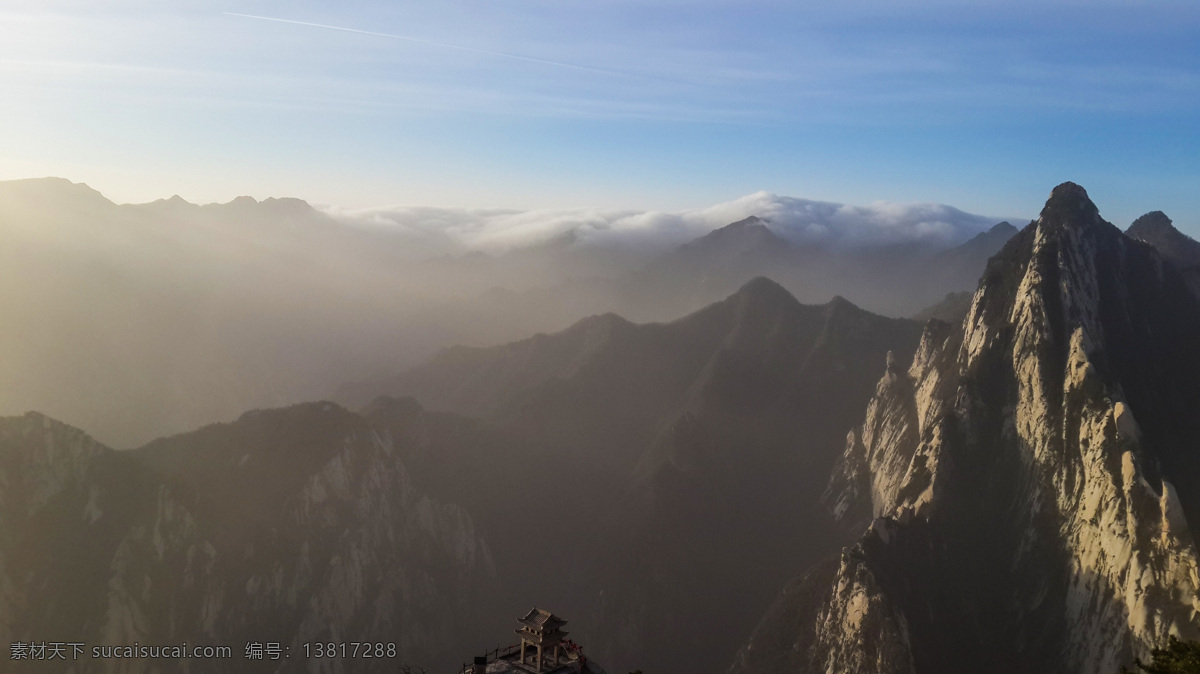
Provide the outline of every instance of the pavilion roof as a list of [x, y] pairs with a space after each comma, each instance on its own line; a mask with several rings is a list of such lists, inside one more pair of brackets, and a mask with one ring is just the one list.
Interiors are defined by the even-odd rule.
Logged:
[[567, 621], [561, 619], [550, 612], [534, 607], [523, 618], [517, 619], [520, 623], [535, 630], [542, 631], [552, 630], [565, 625]]

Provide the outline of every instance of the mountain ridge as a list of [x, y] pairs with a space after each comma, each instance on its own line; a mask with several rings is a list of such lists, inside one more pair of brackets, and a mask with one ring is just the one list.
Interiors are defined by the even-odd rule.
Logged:
[[[96, 443], [81, 431], [36, 413], [0, 419], [0, 483], [7, 484], [0, 510], [0, 635], [12, 642], [37, 640], [41, 634], [64, 634], [83, 642], [114, 644], [202, 642], [234, 645], [234, 657], [241, 658], [240, 644], [250, 641], [281, 643], [297, 658], [305, 641], [327, 640], [347, 632], [360, 639], [392, 643], [400, 660], [449, 667], [477, 637], [478, 616], [469, 609], [493, 612], [494, 570], [490, 552], [462, 508], [428, 499], [414, 488], [391, 440], [379, 437], [365, 421], [327, 402], [251, 413], [232, 423], [213, 425], [136, 450], [117, 452]], [[257, 461], [273, 436], [287, 460]], [[195, 671], [225, 671], [229, 662], [192, 663]], [[357, 663], [365, 671], [387, 671], [393, 660]]]
[[[725, 299], [677, 319], [661, 323], [634, 323], [612, 312], [586, 317], [554, 334], [539, 333], [530, 338], [492, 347], [449, 347], [412, 373], [418, 373], [427, 366], [465, 367], [469, 369], [481, 358], [500, 363], [520, 363], [519, 367], [528, 373], [532, 364], [525, 361], [537, 348], [551, 344], [560, 344], [569, 349], [562, 359], [531, 367], [533, 372], [543, 372], [522, 386], [532, 385], [550, 378], [572, 375], [595, 349], [602, 349], [613, 340], [620, 340], [637, 330], [656, 332], [685, 330], [704, 330], [703, 324], [719, 320], [733, 320], [731, 326], [723, 329], [736, 333], [738, 321], [750, 320], [757, 316], [791, 312], [821, 312], [852, 307], [851, 311], [863, 311], [839, 296], [822, 305], [804, 305], [782, 286], [766, 277], [757, 277], [748, 281]], [[386, 380], [347, 385], [334, 394], [334, 398], [356, 408], [365, 405], [379, 395], [406, 395], [403, 382], [408, 374]], [[421, 402], [433, 408], [485, 416], [496, 406], [492, 403], [452, 401], [453, 393], [442, 393]]]
[[[558, 499], [562, 517], [589, 534], [580, 540], [574, 558], [559, 563], [575, 581], [576, 627], [596, 657], [612, 666], [692, 669], [733, 656], [740, 634], [768, 604], [776, 584], [786, 579], [789, 558], [832, 553], [836, 536], [815, 498], [823, 481], [812, 477], [829, 471], [845, 432], [874, 387], [874, 366], [881, 366], [889, 349], [907, 356], [916, 345], [921, 329], [915, 322], [872, 315], [840, 297], [822, 305], [804, 305], [772, 279], [754, 278], [723, 300], [668, 323], [634, 324], [613, 316], [591, 317], [561, 332], [483, 349], [455, 349], [384, 387], [361, 392], [358, 401], [378, 395], [411, 396], [428, 408], [478, 416], [527, 443], [536, 438], [541, 447], [534, 466], [558, 461], [564, 474], [588, 473], [590, 487], [608, 484], [597, 504]], [[724, 582], [740, 564], [734, 550], [754, 549], [771, 559], [753, 575]], [[718, 587], [727, 607], [723, 618], [706, 622], [700, 601]], [[700, 565], [693, 562], [716, 536], [730, 547]], [[687, 633], [705, 643], [688, 651], [656, 648], [654, 644], [681, 643]], [[501, 479], [506, 484], [525, 484], [530, 468]], [[775, 520], [774, 531], [736, 523]], [[676, 579], [665, 586], [652, 581], [665, 573]], [[492, 481], [515, 469], [496, 467]], [[484, 482], [478, 487], [458, 486], [472, 492], [489, 489]]]

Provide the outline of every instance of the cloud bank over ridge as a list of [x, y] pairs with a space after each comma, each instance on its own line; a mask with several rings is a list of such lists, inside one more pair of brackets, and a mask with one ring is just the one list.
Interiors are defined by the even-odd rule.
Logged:
[[468, 209], [399, 206], [352, 210], [326, 206], [325, 212], [345, 224], [370, 229], [382, 229], [443, 247], [448, 251], [480, 251], [496, 253], [562, 240], [574, 245], [641, 249], [647, 252], [660, 252], [752, 215], [764, 218], [778, 235], [795, 243], [849, 247], [912, 243], [953, 246], [1005, 219], [972, 214], [944, 204], [877, 202], [863, 207], [777, 195], [762, 191], [704, 208], [683, 211], [576, 209], [538, 210]]

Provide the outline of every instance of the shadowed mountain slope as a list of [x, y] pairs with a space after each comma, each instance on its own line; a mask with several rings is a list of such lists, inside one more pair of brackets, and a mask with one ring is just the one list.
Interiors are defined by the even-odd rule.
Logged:
[[[116, 452], [99, 445], [82, 432], [35, 413], [0, 419], [0, 612], [0, 637], [8, 641], [40, 641], [49, 633], [89, 644], [229, 644], [241, 663], [246, 642], [278, 642], [295, 663], [305, 662], [303, 644], [320, 641], [369, 641], [395, 644], [394, 658], [355, 662], [356, 671], [393, 671], [398, 662], [445, 669], [460, 661], [463, 650], [476, 648], [480, 617], [494, 611], [495, 572], [490, 552], [463, 508], [429, 499], [413, 486], [395, 443], [361, 418], [327, 402], [249, 413], [236, 421], [161, 440], [136, 451]], [[228, 660], [189, 662], [194, 671], [229, 671]], [[123, 671], [155, 671], [155, 660], [132, 660]], [[84, 671], [106, 671], [107, 660], [84, 662]]]
[[[495, 543], [497, 566], [517, 573], [553, 559], [557, 575], [569, 580], [556, 603], [595, 655], [613, 667], [642, 667], [659, 671], [704, 671], [729, 658], [799, 557], [814, 560], [835, 550], [842, 539], [816, 500], [846, 434], [861, 413], [890, 350], [907, 357], [915, 347], [920, 328], [915, 322], [874, 316], [839, 298], [820, 306], [803, 305], [775, 282], [759, 277], [724, 300], [671, 323], [637, 325], [610, 314], [586, 319], [562, 332], [486, 349], [453, 348], [404, 375], [386, 381], [345, 387], [340, 395], [349, 403], [381, 395], [412, 396], [432, 408], [480, 416], [512, 438], [512, 450], [487, 473], [445, 482], [446, 487], [478, 496], [475, 508], [509, 510], [501, 484], [518, 493], [537, 493], [550, 506], [545, 523], [567, 533], [548, 539], [522, 537], [519, 512], [508, 523], [493, 519], [496, 535], [522, 545]], [[755, 573], [743, 574], [746, 550], [755, 550]]]

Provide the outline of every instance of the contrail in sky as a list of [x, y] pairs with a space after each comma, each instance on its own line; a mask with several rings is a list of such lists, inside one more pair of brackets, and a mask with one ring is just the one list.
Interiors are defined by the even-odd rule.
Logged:
[[656, 76], [550, 60], [510, 53], [451, 44], [393, 34], [272, 17], [228, 12], [222, 12], [229, 16], [284, 23], [389, 38], [438, 47], [559, 67], [611, 75], [672, 82], [679, 84], [688, 84], [688, 83]]

